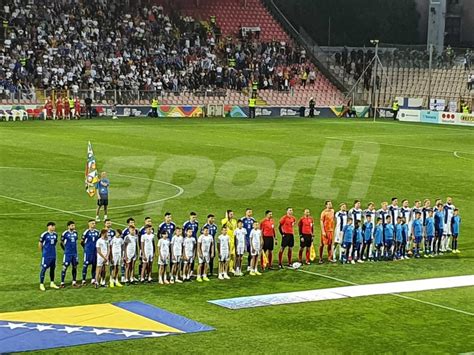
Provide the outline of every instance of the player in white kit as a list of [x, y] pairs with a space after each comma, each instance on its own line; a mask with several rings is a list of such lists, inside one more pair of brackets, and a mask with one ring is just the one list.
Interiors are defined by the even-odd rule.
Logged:
[[199, 282], [206, 281], [210, 281], [207, 276], [208, 267], [210, 260], [210, 258], [214, 256], [213, 237], [209, 233], [208, 227], [203, 227], [203, 234], [199, 235], [197, 246], [197, 250], [199, 261], [197, 280]]
[[347, 223], [348, 214], [347, 211], [347, 207], [345, 203], [341, 203], [339, 211], [335, 213], [336, 226], [334, 238], [334, 243], [332, 244], [332, 248], [333, 262], [337, 262], [338, 259], [342, 261], [342, 251], [341, 246], [343, 239], [343, 231], [344, 227]]
[[135, 264], [137, 257], [137, 252], [138, 240], [137, 231], [134, 226], [129, 226], [129, 232], [124, 239], [125, 261], [126, 265], [125, 280], [126, 283], [131, 282], [135, 282], [134, 274]]
[[263, 243], [263, 239], [261, 229], [260, 231], [258, 222], [254, 222], [252, 230], [250, 234], [250, 244], [251, 262], [251, 266], [250, 275], [253, 276], [257, 275], [259, 276], [262, 274], [258, 270], [258, 258], [260, 254]]
[[168, 232], [164, 231], [160, 233], [160, 238], [158, 241], [158, 254], [159, 276], [159, 284], [169, 284], [166, 273], [166, 267], [169, 263], [170, 257], [170, 242], [168, 238]]
[[221, 280], [226, 279], [231, 279], [228, 275], [228, 263], [230, 256], [230, 238], [227, 234], [227, 228], [222, 226], [221, 233], [217, 239], [218, 243], [219, 263], [219, 274], [218, 278]]
[[237, 224], [237, 228], [234, 232], [234, 240], [236, 259], [236, 269], [235, 276], [243, 276], [242, 269], [242, 262], [243, 256], [245, 252], [246, 246], [246, 240], [247, 230], [243, 226], [243, 221], [239, 220]]
[[184, 238], [183, 245], [184, 252], [183, 257], [183, 262], [184, 266], [183, 271], [183, 281], [189, 281], [191, 276], [191, 266], [195, 258], [196, 252], [196, 240], [192, 237], [193, 231], [192, 229], [186, 229], [186, 237]]
[[[100, 284], [105, 287], [106, 269], [106, 265], [108, 265], [109, 255], [109, 244], [107, 236], [108, 230], [103, 228], [100, 233], [100, 238], [96, 241], [97, 260], [96, 279], [95, 288], [98, 288]], [[104, 273], [101, 271], [104, 270]]]
[[147, 225], [145, 228], [145, 234], [141, 238], [141, 244], [142, 258], [143, 264], [141, 276], [141, 282], [144, 282], [146, 277], [148, 278], [148, 282], [152, 282], [152, 269], [154, 253], [155, 245], [154, 236], [151, 225]]
[[171, 258], [172, 266], [170, 279], [170, 283], [172, 284], [175, 282], [180, 283], [184, 282], [179, 278], [181, 270], [180, 266], [182, 261], [183, 251], [184, 239], [182, 235], [182, 229], [179, 227], [177, 227], [173, 236], [171, 240]]
[[455, 208], [455, 207], [452, 203], [452, 197], [447, 197], [446, 203], [443, 207], [444, 215], [443, 234], [441, 242], [441, 252], [451, 251], [451, 248], [449, 248], [450, 242], [452, 235], [452, 229], [451, 231], [452, 224], [452, 220]]
[[121, 235], [123, 233], [116, 233], [113, 237], [110, 242], [110, 246], [112, 258], [113, 273], [110, 276], [109, 285], [112, 289], [114, 286], [121, 287], [123, 286], [118, 280], [119, 271], [121, 267], [123, 258], [123, 249], [124, 241]]

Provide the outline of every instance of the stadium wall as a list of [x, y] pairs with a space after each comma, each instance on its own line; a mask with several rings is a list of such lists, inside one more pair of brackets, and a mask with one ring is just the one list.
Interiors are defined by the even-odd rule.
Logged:
[[407, 122], [417, 122], [435, 124], [460, 125], [465, 126], [469, 126], [474, 127], [474, 114], [464, 114], [460, 113], [444, 112], [425, 110], [406, 110], [402, 109], [404, 110], [400, 110], [398, 117], [400, 121]]

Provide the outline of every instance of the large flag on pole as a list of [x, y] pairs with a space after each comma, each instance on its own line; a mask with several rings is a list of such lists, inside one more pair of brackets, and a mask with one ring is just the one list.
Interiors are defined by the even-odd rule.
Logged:
[[96, 185], [99, 180], [96, 164], [95, 158], [91, 142], [89, 140], [88, 145], [87, 156], [87, 160], [85, 174], [85, 180], [86, 190], [90, 197], [94, 196], [96, 192]]

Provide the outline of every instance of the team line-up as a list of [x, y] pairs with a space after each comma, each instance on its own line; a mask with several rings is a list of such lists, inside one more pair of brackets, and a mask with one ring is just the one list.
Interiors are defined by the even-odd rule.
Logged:
[[[137, 229], [133, 218], [127, 218], [127, 228], [114, 230], [110, 219], [104, 220], [104, 229], [96, 230], [96, 220], [90, 219], [80, 241], [84, 251], [82, 274], [82, 285], [86, 285], [87, 269], [91, 267], [91, 284], [97, 287], [106, 286], [107, 269], [109, 269], [109, 287], [122, 287], [122, 283], [152, 282], [153, 263], [156, 259], [159, 268], [158, 277], [159, 284], [172, 284], [192, 280], [196, 260], [198, 265], [196, 278], [197, 282], [207, 282], [214, 272], [214, 257], [218, 257], [218, 280], [230, 279], [229, 273], [239, 276], [245, 274], [242, 270], [244, 255], [247, 254], [247, 270], [251, 276], [260, 276], [262, 271], [273, 269], [273, 249], [277, 243], [277, 228], [281, 237], [281, 245], [278, 255], [278, 267], [283, 269], [283, 254], [288, 247], [287, 264], [292, 267], [292, 253], [296, 228], [300, 239], [299, 264], [303, 263], [303, 255], [305, 251], [305, 263], [309, 264], [316, 258], [314, 247], [314, 221], [309, 209], [305, 209], [302, 217], [297, 222], [292, 208], [287, 208], [286, 214], [280, 219], [276, 229], [271, 210], [265, 211], [265, 218], [259, 222], [254, 219], [252, 209], [248, 208], [241, 219], [237, 220], [232, 210], [227, 210], [219, 228], [212, 213], [207, 216], [207, 222], [200, 230], [196, 213], [191, 212], [189, 220], [179, 227], [172, 221], [172, 215], [167, 212], [162, 223], [158, 227], [156, 236], [151, 217], [146, 217], [143, 226]], [[366, 261], [395, 260], [424, 257], [431, 257], [447, 252], [459, 253], [458, 242], [461, 218], [450, 197], [444, 203], [438, 198], [433, 209], [429, 199], [414, 202], [414, 207], [409, 207], [409, 202], [405, 199], [399, 208], [397, 198], [392, 198], [391, 205], [384, 201], [377, 211], [374, 203], [370, 202], [365, 210], [361, 210], [361, 202], [357, 200], [348, 212], [346, 203], [341, 203], [336, 213], [330, 200], [326, 202], [320, 218], [321, 236], [319, 248], [319, 263], [323, 264], [323, 253], [326, 246], [329, 262], [362, 263]], [[74, 221], [69, 221], [59, 241], [64, 253], [60, 287], [55, 284], [56, 248], [58, 239], [55, 222], [47, 222], [47, 230], [40, 235], [39, 246], [42, 253], [40, 280], [40, 290], [45, 291], [44, 282], [46, 271], [50, 272], [50, 287], [56, 289], [65, 287], [65, 278], [68, 267], [72, 266], [72, 287], [80, 286], [76, 281], [79, 261], [77, 247], [78, 235]], [[136, 273], [136, 261], [140, 262]]]

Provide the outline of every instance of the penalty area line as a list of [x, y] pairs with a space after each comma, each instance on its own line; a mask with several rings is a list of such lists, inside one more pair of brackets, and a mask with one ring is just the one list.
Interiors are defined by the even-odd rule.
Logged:
[[[469, 312], [462, 310], [427, 301], [424, 301], [416, 298], [395, 293], [387, 293], [392, 296], [420, 303], [447, 310], [467, 315], [474, 316], [474, 313]], [[346, 280], [326, 275], [315, 272], [307, 271], [308, 270], [297, 269], [297, 271], [317, 276], [329, 279], [343, 283], [355, 286], [362, 286], [359, 284]]]

